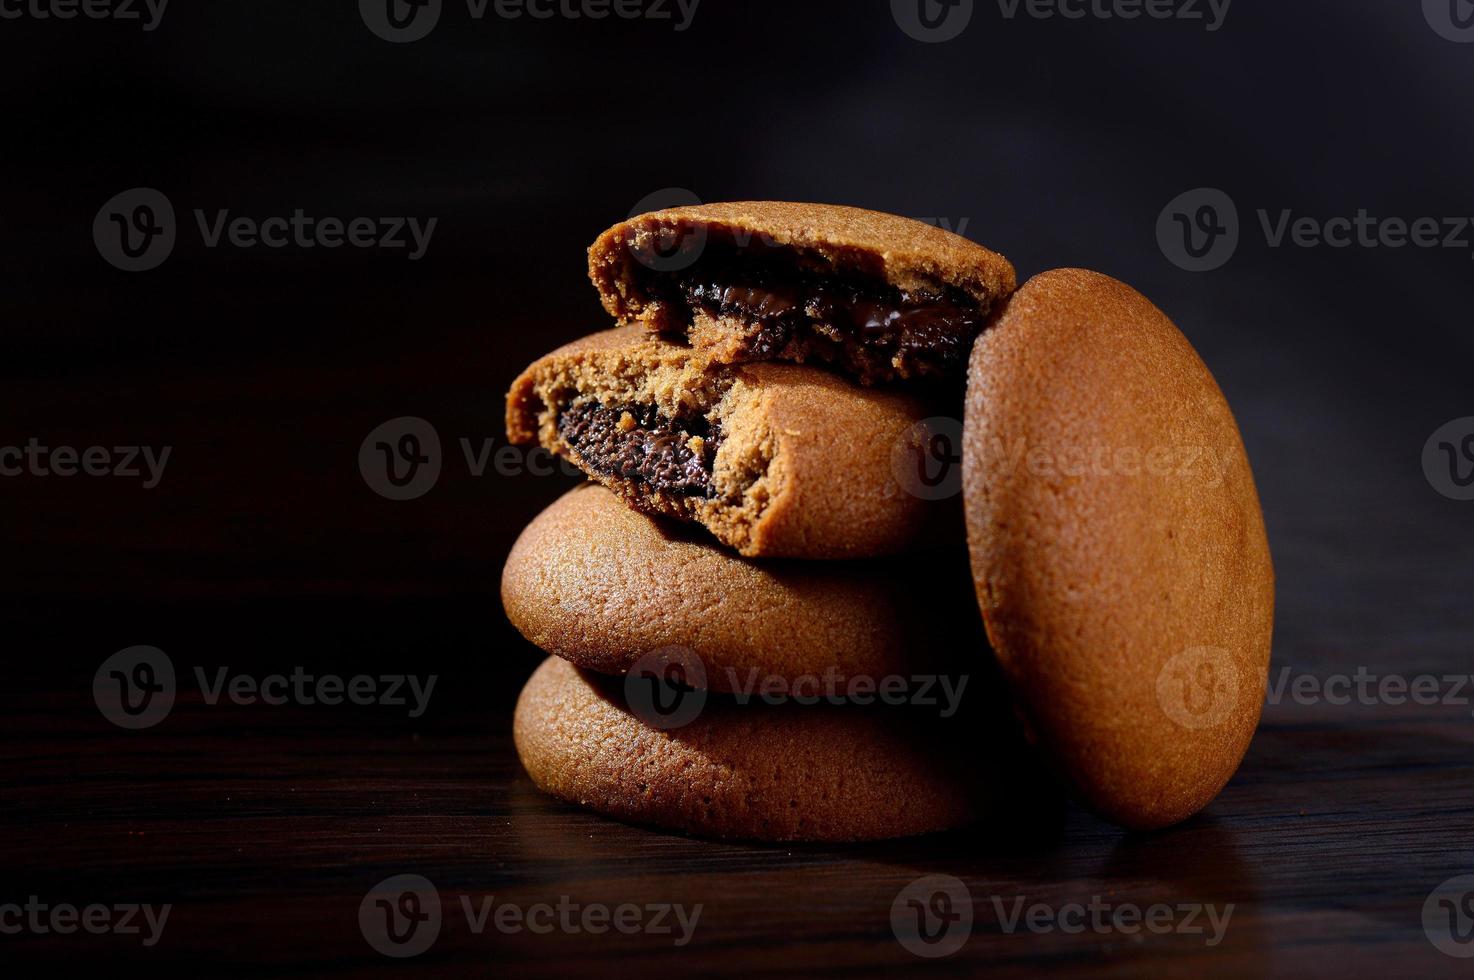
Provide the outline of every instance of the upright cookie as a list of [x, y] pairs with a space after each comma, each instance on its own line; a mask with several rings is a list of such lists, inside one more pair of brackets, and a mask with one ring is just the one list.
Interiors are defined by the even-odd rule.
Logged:
[[909, 560], [857, 562], [752, 561], [731, 554], [698, 530], [634, 512], [601, 486], [583, 485], [560, 498], [525, 528], [507, 559], [500, 591], [510, 621], [535, 645], [587, 669], [619, 675], [657, 651], [675, 648], [695, 654], [704, 672], [704, 687], [718, 691], [749, 691], [768, 679], [820, 679], [826, 684], [952, 673], [968, 663], [982, 637], [963, 558], [932, 556]]
[[819, 369], [783, 364], [719, 365], [685, 347], [649, 338], [636, 328], [600, 332], [568, 345], [535, 362], [512, 384], [507, 403], [507, 431], [512, 443], [536, 442], [566, 457], [639, 510], [701, 523], [723, 542], [747, 556], [814, 558], [862, 558], [896, 553], [926, 545], [927, 524], [948, 508], [928, 502], [898, 484], [894, 472], [916, 471], [927, 444], [916, 424], [928, 415], [924, 402], [905, 394], [861, 388]]
[[672, 209], [639, 216], [606, 230], [590, 248], [590, 275], [607, 310], [623, 324], [639, 323], [655, 333], [688, 341], [721, 362], [780, 360], [824, 363], [866, 383], [922, 378], [961, 379], [972, 342], [994, 308], [1015, 286], [1015, 271], [1005, 258], [956, 234], [919, 221], [851, 207], [777, 202], [738, 202]]
[[989, 637], [1035, 738], [1088, 804], [1125, 827], [1154, 828], [1181, 821], [1211, 802], [1235, 771], [1257, 726], [1269, 662], [1274, 600], [1273, 570], [1256, 489], [1236, 422], [1214, 379], [1180, 331], [1142, 295], [1106, 276], [1079, 270], [1058, 270], [1035, 277], [1013, 297], [999, 321], [981, 336], [972, 355], [964, 437], [964, 481], [969, 541], [978, 596]]
[[618, 819], [709, 837], [783, 841], [857, 841], [917, 835], [959, 827], [979, 817], [985, 791], [999, 792], [972, 757], [978, 754], [904, 709], [728, 703], [712, 695], [692, 722], [667, 731], [645, 723], [625, 705], [620, 681], [584, 673], [559, 658], [550, 658], [538, 668], [520, 695], [514, 718], [514, 740], [524, 768], [542, 791]]

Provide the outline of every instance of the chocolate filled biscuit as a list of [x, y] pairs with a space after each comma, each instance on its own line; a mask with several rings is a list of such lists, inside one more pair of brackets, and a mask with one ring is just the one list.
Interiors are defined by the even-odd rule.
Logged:
[[956, 514], [945, 502], [928, 501], [896, 481], [927, 449], [914, 432], [929, 413], [926, 401], [906, 393], [862, 388], [821, 369], [778, 363], [721, 364], [688, 347], [648, 337], [639, 328], [621, 328], [591, 335], [549, 354], [529, 367], [513, 384], [507, 400], [507, 431], [512, 443], [538, 443], [563, 456], [639, 510], [703, 524], [720, 541], [746, 556], [829, 559], [874, 557], [927, 547], [937, 518]]
[[970, 675], [978, 690], [986, 672], [973, 658], [982, 639], [964, 553], [860, 562], [753, 561], [732, 554], [699, 529], [635, 512], [601, 486], [584, 484], [555, 501], [522, 532], [507, 559], [501, 583], [502, 604], [511, 622], [532, 644], [590, 670], [622, 675], [656, 651], [674, 646], [701, 658], [705, 689], [728, 692], [751, 689], [770, 678], [843, 687], [851, 678], [881, 679], [943, 674]]
[[590, 249], [590, 275], [607, 310], [624, 324], [639, 324], [658, 335], [686, 340], [720, 362], [779, 360], [823, 364], [867, 384], [916, 379], [961, 379], [972, 344], [993, 310], [1015, 287], [1015, 270], [1002, 256], [948, 231], [915, 220], [850, 207], [750, 201], [679, 208], [642, 215], [605, 231]]

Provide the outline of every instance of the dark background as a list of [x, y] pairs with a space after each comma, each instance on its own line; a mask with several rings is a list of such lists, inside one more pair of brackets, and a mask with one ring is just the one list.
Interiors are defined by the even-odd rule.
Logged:
[[[1255, 467], [1279, 575], [1276, 670], [1474, 671], [1474, 504], [1443, 498], [1422, 475], [1423, 443], [1444, 422], [1471, 414], [1471, 249], [1269, 248], [1256, 215], [1472, 216], [1474, 47], [1439, 38], [1416, 3], [1235, 2], [1217, 32], [1196, 21], [1003, 18], [989, 1], [958, 40], [922, 45], [899, 30], [886, 3], [703, 0], [688, 31], [667, 21], [475, 20], [451, 0], [429, 38], [397, 46], [372, 35], [351, 2], [216, 1], [169, 7], [157, 31], [106, 21], [0, 20], [0, 80], [6, 92], [0, 157], [0, 445], [170, 445], [174, 454], [157, 489], [117, 478], [0, 478], [0, 584], [7, 641], [0, 900], [37, 891], [56, 900], [181, 902], [155, 966], [227, 949], [229, 967], [356, 972], [377, 962], [351, 926], [356, 896], [377, 879], [440, 859], [438, 883], [557, 896], [585, 874], [605, 884], [707, 861], [724, 875], [779, 875], [761, 886], [825, 910], [828, 950], [739, 904], [706, 966], [757, 969], [733, 949], [780, 950], [789, 969], [921, 967], [888, 939], [888, 896], [922, 869], [1036, 882], [1190, 880], [1200, 893], [1256, 897], [1263, 933], [1249, 927], [1218, 963], [1278, 972], [1363, 947], [1346, 965], [1449, 970], [1417, 928], [1422, 898], [1444, 877], [1474, 871], [1469, 713], [1275, 708], [1231, 791], [1190, 827], [1141, 843], [1076, 812], [1021, 864], [976, 857], [962, 870], [916, 842], [861, 856], [700, 845], [609, 824], [540, 799], [509, 755], [506, 713], [537, 657], [500, 615], [499, 566], [520, 528], [572, 480], [469, 474], [457, 440], [504, 442], [501, 395], [534, 356], [607, 323], [584, 270], [586, 245], [653, 192], [679, 188], [705, 199], [821, 200], [945, 220], [1012, 259], [1022, 275], [1078, 264], [1124, 279], [1166, 309], [1199, 350], [1235, 407]], [[156, 644], [180, 666], [439, 673], [442, 685], [423, 720], [372, 709], [207, 708], [184, 701], [165, 725], [144, 734], [112, 730], [91, 705], [91, 673], [116, 649]], [[205, 249], [192, 209], [239, 214], [439, 218], [425, 258], [374, 249]], [[125, 274], [101, 260], [90, 228], [105, 200], [139, 185], [165, 192], [179, 214], [180, 244], [158, 270]], [[375, 425], [403, 415], [431, 421], [446, 448], [440, 483], [414, 502], [383, 500], [359, 476], [358, 446]], [[1210, 273], [1182, 272], [1158, 248], [1157, 215], [1182, 191], [1219, 187], [1237, 202], [1244, 237], [1232, 261]], [[1142, 968], [1160, 949], [993, 935], [938, 966]], [[549, 970], [564, 953], [589, 966], [644, 965], [646, 950], [521, 940], [497, 957]], [[136, 951], [110, 937], [0, 938], [15, 951], [88, 958]], [[1273, 821], [1319, 810], [1389, 824], [1319, 833]], [[489, 937], [437, 954], [453, 968], [490, 966], [496, 946]], [[834, 898], [850, 882], [874, 879], [876, 904]], [[188, 932], [187, 904], [212, 925]], [[809, 884], [781, 877], [798, 862]]]

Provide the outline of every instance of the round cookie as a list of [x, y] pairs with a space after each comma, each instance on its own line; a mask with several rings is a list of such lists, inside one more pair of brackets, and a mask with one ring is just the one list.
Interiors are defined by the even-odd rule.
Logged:
[[623, 324], [641, 324], [652, 332], [684, 340], [721, 362], [780, 360], [824, 363], [867, 384], [926, 377], [961, 379], [971, 343], [993, 309], [1016, 285], [1014, 268], [1004, 257], [950, 231], [909, 218], [846, 206], [768, 201], [720, 203], [645, 213], [606, 230], [589, 249], [590, 275], [607, 310]]
[[684, 646], [702, 659], [708, 688], [720, 691], [745, 690], [760, 678], [913, 676], [954, 671], [982, 639], [963, 557], [939, 556], [909, 561], [869, 562], [748, 561], [725, 550], [699, 530], [634, 512], [603, 487], [587, 483], [562, 496], [529, 524], [513, 547], [502, 574], [502, 602], [509, 620], [536, 646], [585, 668], [620, 675], [653, 650]]
[[983, 779], [974, 761], [965, 760], [959, 744], [905, 710], [867, 710], [856, 706], [737, 704], [711, 698], [692, 722], [670, 731], [648, 726], [624, 705], [621, 681], [582, 672], [559, 658], [549, 658], [538, 668], [520, 695], [514, 718], [514, 740], [524, 768], [542, 791], [618, 819], [709, 837], [781, 841], [856, 841], [908, 836], [951, 829], [971, 822], [980, 815]]
[[964, 482], [968, 532], [977, 596], [991, 641], [1032, 736], [1090, 807], [1126, 827], [1148, 829], [1179, 822], [1211, 802], [1237, 768], [1257, 726], [1269, 663], [1274, 601], [1273, 571], [1257, 493], [1237, 424], [1214, 379], [1180, 331], [1144, 297], [1117, 281], [1086, 270], [1059, 270], [1040, 275], [1023, 286], [973, 349], [964, 430]]

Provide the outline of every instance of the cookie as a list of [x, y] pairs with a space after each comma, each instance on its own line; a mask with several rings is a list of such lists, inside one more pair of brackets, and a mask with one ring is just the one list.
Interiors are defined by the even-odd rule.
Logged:
[[585, 337], [538, 360], [514, 382], [507, 399], [507, 431], [512, 443], [541, 442], [642, 511], [702, 523], [720, 541], [747, 556], [831, 559], [876, 557], [929, 545], [928, 528], [948, 510], [899, 485], [894, 472], [920, 467], [926, 448], [916, 424], [928, 415], [926, 404], [912, 395], [861, 388], [821, 369], [785, 364], [716, 365], [690, 348], [647, 337], [637, 328], [619, 328]]
[[666, 731], [646, 723], [625, 704], [621, 681], [583, 672], [559, 658], [549, 658], [538, 668], [520, 695], [513, 722], [514, 742], [525, 770], [542, 791], [618, 819], [706, 837], [780, 841], [857, 841], [909, 836], [955, 828], [971, 822], [981, 814], [988, 784], [978, 765], [966, 761], [960, 741], [904, 709], [848, 705], [734, 704], [711, 695], [692, 722]]
[[1028, 726], [1041, 749], [1090, 806], [1125, 827], [1148, 829], [1179, 822], [1206, 806], [1234, 774], [1255, 731], [1265, 690], [1273, 619], [1274, 578], [1260, 505], [1240, 433], [1225, 398], [1189, 342], [1165, 315], [1134, 290], [1101, 274], [1060, 269], [1038, 276], [1022, 287], [972, 351], [964, 436], [965, 510], [977, 595], [989, 636]]
[[531, 522], [515, 543], [502, 574], [501, 595], [507, 617], [530, 642], [583, 668], [619, 675], [656, 651], [674, 647], [695, 653], [704, 669], [704, 687], [721, 692], [750, 691], [769, 677], [791, 684], [802, 678], [842, 684], [855, 677], [872, 679], [965, 672], [982, 634], [968, 580], [965, 556], [930, 556], [920, 559], [859, 562], [752, 561], [732, 554], [697, 529], [634, 512], [601, 486], [586, 484], [567, 493]]
[[777, 202], [738, 202], [672, 209], [639, 216], [606, 230], [590, 248], [590, 275], [607, 310], [623, 324], [640, 324], [659, 335], [685, 340], [723, 363], [772, 360], [822, 363], [867, 384], [906, 379], [962, 379], [972, 342], [995, 307], [1015, 286], [1015, 271], [1005, 258], [960, 236], [921, 221], [851, 207]]

